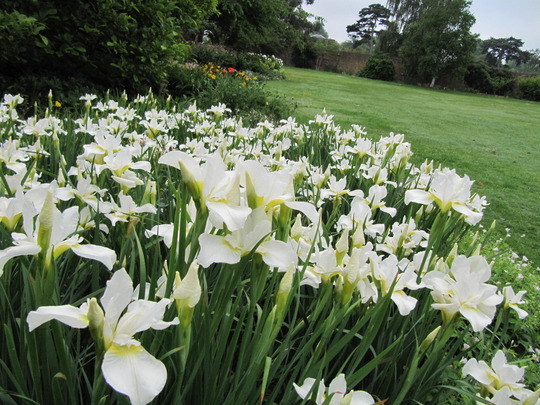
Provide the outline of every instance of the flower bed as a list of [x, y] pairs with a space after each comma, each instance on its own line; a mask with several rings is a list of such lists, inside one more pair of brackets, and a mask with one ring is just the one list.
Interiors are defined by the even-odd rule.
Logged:
[[[528, 314], [521, 308], [523, 293], [490, 284], [491, 266], [479, 252], [490, 232], [474, 234], [488, 202], [471, 191], [472, 180], [450, 169], [410, 163], [411, 149], [403, 135], [393, 134], [372, 142], [360, 126], [342, 129], [324, 112], [307, 125], [298, 125], [293, 118], [246, 127], [223, 104], [202, 111], [194, 105], [183, 111], [159, 105], [151, 94], [132, 101], [97, 100], [91, 94], [81, 97], [85, 110], [76, 116], [50, 113], [22, 120], [17, 112], [20, 96], [5, 96], [0, 112], [1, 211], [0, 310], [5, 315], [0, 350], [4, 373], [0, 373], [0, 398], [28, 398], [41, 403], [122, 403], [127, 396], [133, 404], [157, 403], [216, 404], [294, 403], [311, 397], [316, 403], [474, 403], [478, 400], [536, 403], [540, 392], [533, 393], [522, 380], [524, 369], [509, 365], [501, 349], [513, 335], [503, 328], [508, 317], [523, 318]], [[486, 356], [496, 355], [490, 365], [472, 358], [480, 353], [478, 341], [490, 341]]]

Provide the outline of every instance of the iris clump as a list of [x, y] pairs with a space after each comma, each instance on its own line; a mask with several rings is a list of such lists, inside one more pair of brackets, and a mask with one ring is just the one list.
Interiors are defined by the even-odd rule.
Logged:
[[[148, 94], [133, 100], [97, 100], [92, 94], [81, 97], [81, 114], [62, 114], [60, 110], [24, 119], [17, 113], [21, 97], [6, 96], [0, 107], [0, 229], [0, 311], [5, 315], [1, 346], [0, 397], [4, 399], [27, 398], [40, 403], [132, 403], [225, 404], [290, 404], [305, 401], [336, 404], [426, 403], [536, 400], [535, 388], [498, 353], [534, 350], [523, 345], [516, 321], [527, 316], [526, 293], [491, 283], [492, 266], [481, 247], [490, 236], [479, 227], [488, 200], [474, 192], [472, 179], [428, 161], [418, 167], [411, 162], [411, 146], [402, 134], [391, 134], [378, 140], [369, 139], [363, 127], [340, 128], [325, 111], [305, 126], [292, 119], [246, 126], [222, 104], [203, 111], [194, 104], [183, 111]], [[488, 379], [507, 370], [515, 374], [506, 385]], [[491, 369], [481, 360], [497, 353]], [[464, 368], [459, 361], [471, 358]], [[472, 378], [481, 383], [480, 392]]]

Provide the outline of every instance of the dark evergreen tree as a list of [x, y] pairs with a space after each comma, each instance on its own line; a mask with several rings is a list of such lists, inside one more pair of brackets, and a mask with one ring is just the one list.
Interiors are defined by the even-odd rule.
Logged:
[[508, 38], [492, 38], [482, 41], [480, 47], [482, 52], [485, 56], [486, 62], [492, 66], [500, 67], [504, 64], [508, 64], [510, 61], [514, 61], [518, 66], [523, 63], [527, 62], [531, 58], [531, 53], [521, 50], [521, 48], [524, 44], [522, 40], [512, 37]]
[[352, 41], [355, 46], [365, 43], [369, 44], [370, 53], [373, 53], [373, 50], [376, 37], [384, 28], [388, 26], [391, 13], [390, 10], [380, 4], [372, 4], [367, 7], [359, 11], [359, 19], [353, 24], [347, 26], [347, 32]]

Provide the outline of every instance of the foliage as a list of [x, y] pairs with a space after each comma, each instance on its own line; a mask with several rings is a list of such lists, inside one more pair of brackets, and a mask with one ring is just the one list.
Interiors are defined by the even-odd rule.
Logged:
[[230, 0], [218, 3], [218, 13], [210, 19], [206, 26], [211, 33], [210, 37], [213, 43], [226, 46], [233, 49], [244, 52], [252, 52], [277, 55], [290, 47], [298, 46], [302, 47], [310, 33], [318, 31], [321, 27], [321, 21], [309, 22], [307, 13], [301, 8], [302, 1], [280, 0], [255, 0], [251, 1], [235, 0]]
[[493, 89], [494, 94], [501, 95], [509, 95], [513, 92], [516, 82], [516, 78], [514, 74], [510, 71], [506, 69], [500, 69], [502, 70], [491, 71], [490, 79]]
[[514, 61], [518, 66], [526, 62], [530, 59], [531, 55], [529, 52], [521, 50], [521, 48], [524, 44], [522, 40], [512, 37], [508, 38], [492, 38], [482, 41], [480, 45], [481, 52], [485, 55], [486, 62], [492, 66], [499, 67], [512, 61]]
[[510, 61], [509, 65], [513, 71], [526, 74], [540, 74], [540, 49], [536, 49], [528, 51], [529, 56], [528, 60], [518, 65], [516, 62]]
[[394, 65], [392, 59], [388, 55], [384, 54], [375, 54], [368, 59], [364, 68], [360, 71], [359, 75], [366, 78], [379, 80], [394, 81], [395, 71]]
[[45, 25], [33, 17], [22, 14], [17, 11], [10, 12], [5, 10], [0, 10], [0, 36], [3, 40], [0, 43], [0, 66], [4, 66], [8, 63], [19, 60], [21, 62], [29, 62], [25, 56], [29, 54], [32, 48], [46, 45], [47, 38], [40, 36], [40, 32], [45, 29]]
[[[85, 107], [71, 115], [59, 108], [24, 120], [17, 114], [21, 97], [6, 95], [1, 106], [0, 127], [6, 137], [1, 145], [1, 199], [0, 308], [5, 315], [0, 344], [2, 401], [14, 402], [21, 398], [40, 403], [125, 403], [127, 394], [133, 403], [228, 404], [268, 402], [292, 404], [317, 393], [298, 388], [339, 381], [373, 403], [442, 403], [443, 398], [457, 399], [455, 390], [437, 385], [446, 380], [449, 387], [460, 385], [472, 404], [477, 398], [475, 387], [463, 385], [464, 377], [451, 368], [473, 352], [463, 344], [469, 336], [479, 336], [494, 351], [505, 347], [488, 325], [517, 317], [520, 302], [504, 300], [490, 280], [491, 268], [479, 250], [489, 235], [466, 239], [477, 228], [487, 202], [471, 190], [472, 180], [427, 161], [418, 166], [411, 163], [412, 151], [402, 135], [391, 134], [371, 142], [362, 126], [341, 129], [327, 113], [319, 114], [305, 126], [291, 118], [278, 123], [262, 122], [248, 128], [222, 105], [203, 110], [192, 104], [187, 110], [155, 99], [151, 94], [129, 102], [128, 98], [100, 100], [89, 94], [81, 97]], [[219, 74], [214, 66], [206, 67], [206, 75]], [[530, 391], [512, 392], [524, 398]]]
[[518, 81], [519, 94], [521, 98], [534, 101], [540, 101], [540, 75], [535, 77], [525, 78]]
[[284, 34], [287, 30], [287, 26], [284, 20], [287, 10], [286, 1], [260, 1], [250, 2], [234, 1], [220, 2], [218, 6], [218, 14], [213, 17], [209, 26], [212, 41], [218, 44], [225, 45], [241, 51], [250, 51], [268, 53], [274, 53], [284, 48], [286, 39]]
[[500, 68], [489, 66], [485, 62], [472, 62], [467, 68], [467, 72], [464, 77], [464, 81], [470, 88], [483, 93], [497, 95], [509, 95], [513, 93], [516, 82], [515, 74], [509, 68]]
[[200, 64], [211, 63], [218, 65], [232, 67], [241, 71], [249, 71], [257, 74], [260, 78], [275, 79], [281, 79], [284, 77], [283, 68], [284, 65], [282, 60], [272, 55], [268, 55], [235, 51], [221, 47], [207, 44], [193, 44], [190, 49], [190, 53], [191, 57]]
[[476, 46], [475, 36], [469, 32], [476, 18], [468, 10], [470, 2], [463, 0], [453, 0], [443, 6], [438, 5], [435, 1], [431, 2], [429, 7], [425, 10], [417, 21], [407, 26], [404, 35], [403, 45], [400, 50], [400, 55], [409, 74], [416, 76], [425, 81], [431, 81], [432, 87], [437, 78], [444, 74], [457, 77], [462, 76]]
[[190, 103], [196, 100], [198, 106], [202, 108], [209, 108], [214, 105], [225, 104], [234, 114], [244, 118], [248, 122], [254, 122], [265, 119], [278, 120], [287, 116], [291, 113], [292, 108], [290, 103], [272, 94], [264, 89], [264, 83], [252, 72], [244, 72], [229, 66], [225, 67], [211, 63], [201, 65], [194, 63], [180, 65], [170, 73], [169, 93], [177, 99], [182, 99]]
[[318, 49], [319, 45], [317, 45], [320, 40], [315, 38], [310, 38], [300, 46], [293, 48], [291, 57], [293, 65], [298, 67], [314, 69], [316, 66], [318, 54]]
[[401, 32], [405, 31], [408, 25], [417, 22], [428, 9], [432, 7], [439, 7], [443, 8], [449, 5], [454, 0], [387, 0], [387, 6], [391, 11], [395, 21]]
[[[330, 39], [316, 39], [311, 47], [312, 51], [315, 56], [315, 63], [313, 67], [318, 70], [320, 70], [324, 61], [332, 60], [332, 56], [341, 51], [342, 47], [337, 41]], [[328, 65], [324, 67], [328, 70]]]
[[[160, 88], [166, 85], [168, 64], [185, 58], [187, 46], [182, 40], [184, 32], [195, 28], [215, 10], [216, 0], [147, 1], [143, 2], [131, 1], [118, 2], [106, 0], [97, 2], [48, 0], [37, 2], [10, 0], [2, 3], [0, 30], [12, 32], [14, 42], [3, 41], [0, 63], [0, 70], [6, 76], [6, 80], [16, 81], [21, 77], [55, 77], [59, 80], [72, 79], [79, 81], [81, 86], [96, 85], [101, 88], [124, 89], [129, 92], [147, 91], [148, 87]], [[50, 89], [42, 88], [44, 94]]]
[[353, 24], [347, 26], [347, 32], [353, 43], [356, 46], [363, 42], [369, 43], [370, 49], [370, 53], [372, 53], [376, 37], [383, 29], [389, 25], [390, 10], [380, 4], [372, 4], [360, 10], [359, 15], [359, 19]]
[[399, 32], [397, 23], [394, 21], [390, 21], [386, 30], [384, 30], [379, 33], [376, 50], [379, 52], [388, 54], [393, 56], [397, 56], [403, 41], [403, 35]]
[[320, 38], [329, 39], [329, 35], [324, 25], [325, 20], [323, 17], [312, 15], [309, 16], [313, 17], [315, 21], [315, 23], [313, 27], [313, 31], [310, 35], [313, 37], [318, 37], [320, 40]]

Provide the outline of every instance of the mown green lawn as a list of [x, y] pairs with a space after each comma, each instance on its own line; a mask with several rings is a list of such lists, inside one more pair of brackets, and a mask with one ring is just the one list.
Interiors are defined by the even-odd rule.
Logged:
[[540, 190], [540, 103], [504, 98], [429, 89], [324, 72], [292, 68], [286, 68], [286, 80], [266, 83], [268, 89], [293, 100], [297, 105], [295, 116], [299, 122], [306, 122], [326, 108], [327, 112], [335, 116], [335, 122], [346, 127], [352, 124], [365, 126], [370, 137], [377, 139], [391, 132], [405, 134], [416, 156], [416, 162], [428, 159], [456, 169], [461, 175], [468, 174], [475, 181], [475, 192], [487, 196], [491, 205], [487, 210], [484, 223], [488, 226], [492, 220], [497, 220], [499, 233], [506, 235], [505, 228], [510, 228], [511, 238], [505, 241], [517, 252], [530, 258], [535, 266], [540, 266]]

